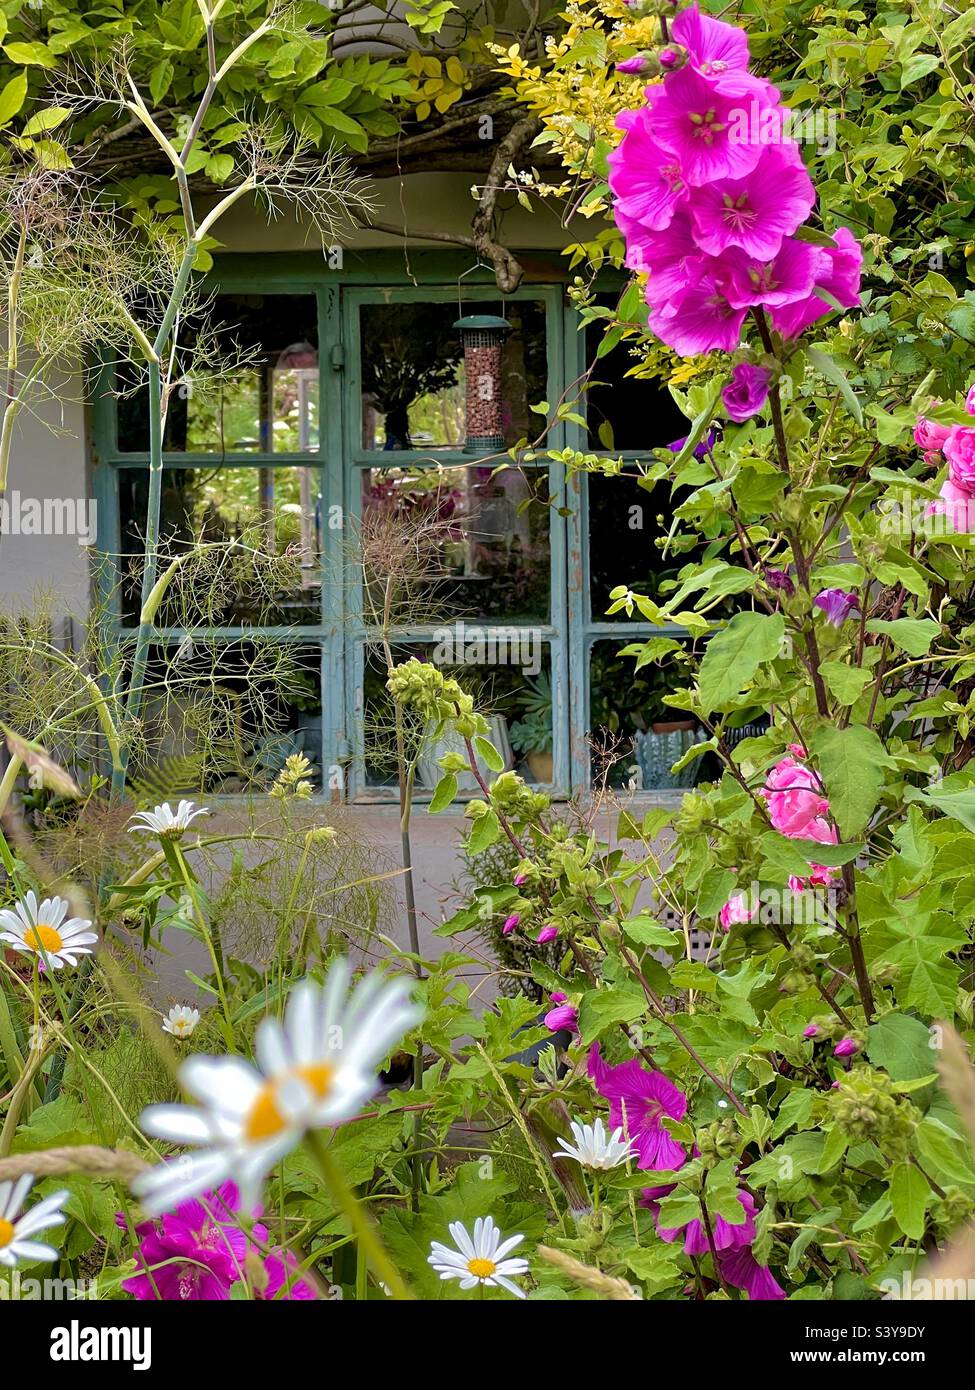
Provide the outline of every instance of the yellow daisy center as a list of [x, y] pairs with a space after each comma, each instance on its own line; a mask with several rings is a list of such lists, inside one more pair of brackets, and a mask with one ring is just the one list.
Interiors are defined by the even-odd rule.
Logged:
[[60, 933], [50, 925], [38, 923], [35, 927], [27, 931], [24, 936], [24, 944], [39, 954], [41, 947], [49, 955], [55, 954], [61, 950], [63, 943]]
[[[244, 1126], [245, 1137], [253, 1143], [272, 1138], [287, 1127], [288, 1122], [281, 1113], [277, 1103], [277, 1090], [282, 1078], [277, 1078], [262, 1087], [247, 1116]], [[291, 1074], [303, 1081], [319, 1100], [325, 1099], [330, 1090], [335, 1068], [326, 1062], [296, 1068]]]
[[483, 1258], [475, 1258], [468, 1261], [467, 1268], [471, 1274], [480, 1279], [485, 1279], [493, 1275], [496, 1269], [495, 1263], [489, 1259]]
[[15, 1233], [15, 1229], [12, 1223], [0, 1217], [0, 1249], [4, 1248], [10, 1244], [14, 1238]]

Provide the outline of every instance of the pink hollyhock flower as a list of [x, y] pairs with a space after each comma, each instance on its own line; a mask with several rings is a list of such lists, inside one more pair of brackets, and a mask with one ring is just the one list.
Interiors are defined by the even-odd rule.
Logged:
[[818, 1025], [810, 1024], [803, 1031], [803, 1038], [810, 1039], [817, 1037], [820, 1032]]
[[780, 251], [784, 237], [794, 232], [808, 218], [816, 199], [814, 187], [795, 146], [788, 144], [765, 147], [754, 170], [742, 179], [719, 180], [695, 190], [689, 204], [699, 248], [709, 254], [718, 255], [730, 246], [738, 247], [758, 262], [770, 261]]
[[[828, 887], [833, 879], [833, 871], [827, 866], [813, 864], [809, 875], [805, 877], [790, 875], [788, 881], [790, 889], [795, 893], [800, 893], [808, 887]], [[819, 838], [806, 832], [802, 838]], [[835, 836], [835, 831], [831, 833]]]
[[750, 1246], [724, 1252], [719, 1255], [722, 1276], [729, 1285], [747, 1291], [750, 1301], [774, 1301], [786, 1299], [786, 1293], [777, 1282], [767, 1267], [759, 1265], [755, 1259]]
[[940, 500], [932, 503], [925, 509], [924, 516], [939, 515], [946, 515], [952, 528], [955, 532], [970, 533], [975, 531], [975, 497], [947, 479], [940, 488]]
[[684, 177], [691, 186], [700, 186], [718, 179], [740, 179], [752, 172], [762, 153], [762, 145], [742, 139], [739, 128], [744, 105], [749, 105], [760, 123], [764, 111], [774, 108], [777, 92], [766, 83], [740, 70], [733, 74], [733, 90], [728, 90], [730, 84], [710, 81], [689, 66], [668, 76], [654, 101], [648, 123], [651, 135], [663, 148], [675, 156]]
[[829, 803], [823, 795], [816, 778], [810, 770], [790, 756], [779, 761], [768, 773], [765, 786], [761, 793], [768, 803], [770, 816], [773, 827], [790, 838], [819, 838], [810, 834], [810, 826], [828, 809]]
[[814, 840], [823, 844], [837, 844], [838, 840], [836, 827], [832, 825], [822, 816], [815, 816], [806, 826], [800, 838]]
[[646, 1071], [635, 1059], [615, 1066], [602, 1061], [600, 1047], [596, 1042], [589, 1051], [588, 1070], [597, 1091], [610, 1102], [609, 1129], [621, 1127], [638, 1154], [637, 1167], [641, 1169], [676, 1169], [686, 1161], [685, 1151], [663, 1128], [661, 1122], [665, 1116], [682, 1121], [687, 1109], [687, 1096], [660, 1071]]
[[966, 411], [971, 415], [975, 415], [975, 383], [969, 389], [966, 397], [965, 406]]
[[637, 75], [645, 71], [648, 66], [646, 56], [639, 54], [620, 61], [615, 64], [615, 70], [628, 75]]
[[[730, 383], [723, 388], [722, 397], [726, 412], [732, 421], [739, 423], [751, 418], [762, 408], [768, 395], [772, 371], [763, 367], [744, 362], [734, 366]], [[790, 586], [792, 582], [784, 575]]]
[[834, 306], [815, 292], [820, 289], [824, 290], [845, 309], [855, 307], [860, 303], [859, 292], [862, 258], [862, 248], [850, 232], [841, 226], [833, 235], [835, 247], [822, 249], [813, 292], [808, 298], [792, 303], [785, 303], [774, 309], [771, 316], [773, 325], [785, 338], [794, 338], [807, 327], [832, 310]]
[[731, 897], [719, 911], [719, 922], [723, 930], [727, 932], [732, 925], [750, 921], [754, 918], [759, 910], [757, 906], [749, 910], [744, 893], [738, 893]]
[[[264, 1262], [264, 1269], [268, 1280], [263, 1291], [255, 1290], [256, 1297], [265, 1301], [292, 1301], [315, 1300], [317, 1296], [314, 1290], [308, 1283], [294, 1277], [298, 1266], [294, 1256], [288, 1251], [279, 1251], [270, 1254]], [[285, 1290], [286, 1281], [292, 1281]]]
[[609, 156], [609, 183], [616, 200], [615, 211], [651, 230], [661, 230], [668, 226], [676, 210], [687, 198], [687, 185], [676, 158], [662, 153], [648, 130], [649, 109], [643, 108], [633, 111], [624, 111], [617, 117], [617, 125], [626, 131], [623, 141]]
[[[717, 1213], [710, 1215], [715, 1252], [728, 1251], [751, 1245], [756, 1235], [754, 1217], [756, 1208], [754, 1200], [748, 1192], [739, 1190], [738, 1199], [745, 1212], [745, 1220], [737, 1225], [730, 1223]], [[710, 1253], [710, 1246], [702, 1219], [694, 1219], [684, 1227], [674, 1228], [661, 1227], [658, 1207], [656, 1218], [657, 1232], [666, 1243], [674, 1243], [680, 1235], [684, 1233], [684, 1253], [689, 1256], [699, 1257]], [[640, 1204], [652, 1208], [658, 1204], [645, 1200], [645, 1193]]]
[[502, 928], [502, 933], [506, 936], [512, 933], [518, 926], [521, 920], [520, 914], [515, 913], [508, 916], [505, 921]]
[[806, 298], [813, 288], [822, 253], [819, 249], [792, 238], [786, 238], [772, 260], [762, 263], [734, 249], [725, 253], [728, 268], [727, 295], [729, 302], [736, 306], [778, 306]]
[[690, 269], [697, 273], [684, 294], [661, 309], [651, 309], [649, 323], [653, 333], [682, 356], [692, 356], [715, 350], [732, 351], [738, 347], [747, 309], [730, 306], [724, 290], [724, 277], [720, 272], [720, 263], [712, 258], [711, 266], [718, 269], [705, 269], [705, 257], [698, 263], [692, 261]]
[[919, 447], [927, 453], [940, 451], [951, 430], [950, 426], [941, 425], [924, 417], [919, 417], [914, 429], [914, 438]]
[[558, 934], [558, 929], [552, 924], [548, 924], [541, 929], [536, 938], [537, 944], [545, 944], [557, 938]]
[[547, 1012], [544, 1018], [544, 1024], [552, 1032], [567, 1030], [574, 1034], [578, 1034], [578, 1014], [576, 1008], [571, 1003], [562, 1003]]
[[828, 588], [818, 593], [812, 602], [825, 614], [828, 621], [832, 626], [839, 627], [848, 619], [852, 611], [859, 608], [859, 599], [857, 593], [850, 591], [845, 591], [840, 588]]
[[702, 75], [720, 80], [725, 74], [746, 71], [749, 59], [747, 38], [743, 30], [701, 13], [700, 8], [695, 4], [684, 9], [674, 19], [671, 25], [671, 33], [675, 41], [686, 49], [691, 66]]
[[851, 1056], [859, 1051], [859, 1045], [853, 1038], [845, 1037], [836, 1044], [833, 1050], [834, 1056], [841, 1058]]
[[942, 444], [942, 451], [948, 461], [948, 480], [955, 486], [970, 496], [975, 495], [975, 427], [953, 426]]

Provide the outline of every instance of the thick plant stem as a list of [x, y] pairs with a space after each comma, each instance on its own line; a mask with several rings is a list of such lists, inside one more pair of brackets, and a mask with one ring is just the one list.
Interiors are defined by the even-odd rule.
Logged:
[[388, 1289], [392, 1298], [399, 1301], [407, 1301], [413, 1299], [399, 1271], [383, 1245], [363, 1204], [359, 1202], [348, 1185], [342, 1172], [319, 1133], [311, 1132], [307, 1137], [307, 1142], [321, 1172], [327, 1188], [342, 1212], [348, 1219], [366, 1260], [376, 1276]]

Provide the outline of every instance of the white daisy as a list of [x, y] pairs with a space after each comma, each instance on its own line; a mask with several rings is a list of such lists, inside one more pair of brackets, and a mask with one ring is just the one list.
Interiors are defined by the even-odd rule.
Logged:
[[33, 1175], [25, 1174], [16, 1181], [0, 1181], [0, 1266], [12, 1267], [21, 1259], [31, 1262], [57, 1260], [58, 1251], [46, 1244], [30, 1239], [36, 1234], [63, 1223], [66, 1218], [61, 1206], [70, 1194], [65, 1190], [61, 1190], [37, 1203], [18, 1219], [18, 1214], [34, 1181]]
[[524, 1239], [523, 1233], [513, 1236], [501, 1243], [501, 1232], [495, 1225], [492, 1216], [476, 1219], [472, 1237], [461, 1222], [450, 1223], [449, 1231], [458, 1248], [454, 1250], [435, 1241], [431, 1243], [431, 1253], [427, 1260], [444, 1280], [459, 1278], [461, 1289], [468, 1289], [480, 1284], [502, 1287], [522, 1298], [526, 1297], [524, 1291], [511, 1281], [511, 1276], [521, 1276], [529, 1270], [528, 1261], [520, 1257], [510, 1259], [505, 1257]]
[[200, 1105], [152, 1105], [141, 1116], [145, 1132], [172, 1143], [200, 1146], [202, 1152], [163, 1163], [136, 1180], [134, 1186], [148, 1212], [159, 1214], [228, 1179], [237, 1183], [245, 1210], [257, 1205], [264, 1178], [281, 1158], [295, 1148], [308, 1130], [340, 1125], [353, 1116], [378, 1088], [377, 1066], [423, 1014], [409, 999], [411, 982], [403, 978], [391, 980], [373, 971], [349, 993], [350, 967], [344, 959], [333, 964], [323, 985], [305, 979], [290, 993], [283, 1021], [265, 1017], [255, 1035], [256, 1065], [238, 1057], [191, 1056], [180, 1066], [180, 1084]]
[[624, 1163], [636, 1153], [632, 1145], [623, 1138], [623, 1128], [618, 1126], [607, 1139], [602, 1119], [598, 1117], [593, 1125], [571, 1120], [570, 1125], [576, 1143], [563, 1139], [564, 1149], [554, 1151], [554, 1155], [574, 1159], [587, 1168], [598, 1170], [609, 1170]]
[[194, 809], [194, 803], [182, 799], [174, 813], [168, 802], [156, 806], [152, 812], [145, 811], [132, 816], [129, 828], [129, 833], [153, 832], [161, 837], [173, 839], [179, 839], [195, 818], [208, 813], [209, 807]]
[[58, 897], [43, 900], [39, 905], [35, 894], [31, 889], [13, 910], [0, 911], [0, 941], [24, 953], [40, 957], [41, 962], [59, 970], [66, 964], [75, 966], [79, 956], [91, 954], [91, 946], [98, 941], [97, 934], [88, 930], [91, 926], [90, 920], [75, 917], [65, 920], [70, 906], [67, 901]]
[[189, 1038], [195, 1029], [200, 1019], [200, 1010], [184, 1005], [172, 1007], [166, 1015], [160, 1015], [163, 1019], [162, 1030], [179, 1039]]

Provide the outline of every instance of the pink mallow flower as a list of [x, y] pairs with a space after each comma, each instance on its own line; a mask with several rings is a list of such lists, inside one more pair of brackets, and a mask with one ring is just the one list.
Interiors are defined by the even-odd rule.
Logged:
[[[711, 1235], [722, 1278], [728, 1283], [747, 1292], [752, 1301], [784, 1300], [786, 1294], [766, 1267], [758, 1264], [751, 1249], [756, 1233], [755, 1222], [756, 1204], [750, 1193], [740, 1189], [738, 1199], [744, 1211], [744, 1221], [734, 1225], [716, 1213], [710, 1213]], [[661, 1227], [658, 1198], [667, 1194], [671, 1188], [645, 1189], [640, 1203], [655, 1213], [658, 1234], [665, 1242], [672, 1243], [684, 1234], [684, 1253], [690, 1257], [699, 1258], [711, 1253], [711, 1245], [702, 1219], [694, 1219], [681, 1229]]]
[[687, 1096], [661, 1072], [646, 1070], [634, 1059], [616, 1066], [603, 1062], [599, 1044], [595, 1042], [589, 1052], [588, 1070], [597, 1091], [610, 1102], [609, 1129], [621, 1128], [638, 1154], [638, 1169], [675, 1170], [687, 1160], [685, 1150], [663, 1129], [662, 1120], [667, 1117], [681, 1121], [687, 1110]]
[[758, 906], [748, 909], [746, 897], [743, 893], [736, 893], [728, 900], [720, 910], [719, 915], [719, 924], [726, 933], [733, 925], [751, 921], [759, 910]]
[[552, 1033], [566, 1030], [574, 1034], [578, 1034], [578, 1014], [576, 1009], [571, 1003], [562, 1003], [547, 1012], [544, 1018], [544, 1024]]
[[733, 422], [740, 423], [750, 418], [760, 411], [768, 396], [771, 373], [767, 368], [744, 362], [735, 365], [732, 372], [731, 381], [723, 388], [722, 397], [726, 413]]
[[743, 30], [702, 13], [697, 5], [693, 4], [682, 10], [672, 21], [671, 32], [673, 39], [687, 50], [689, 64], [701, 75], [720, 80], [727, 74], [741, 73], [747, 70], [749, 58], [747, 38]]
[[536, 938], [537, 944], [545, 944], [556, 939], [558, 935], [558, 928], [552, 924], [548, 924], [541, 929]]
[[853, 1039], [849, 1037], [845, 1037], [836, 1044], [833, 1050], [833, 1055], [840, 1058], [844, 1058], [856, 1054], [859, 1050], [859, 1044]]
[[[234, 1219], [240, 1208], [239, 1191], [233, 1183], [225, 1183], [215, 1192], [209, 1193], [197, 1200], [181, 1203], [174, 1212], [136, 1227], [140, 1242], [136, 1258], [143, 1272], [122, 1282], [122, 1288], [140, 1301], [228, 1301], [232, 1285], [244, 1278], [247, 1255], [258, 1250]], [[265, 1263], [269, 1289], [280, 1290], [285, 1278], [281, 1252], [275, 1252]], [[315, 1298], [313, 1290], [299, 1281], [285, 1295], [288, 1299]], [[259, 1223], [252, 1227], [254, 1240], [265, 1246], [269, 1240], [268, 1230]], [[125, 1217], [120, 1215], [115, 1220], [125, 1228]]]
[[[784, 238], [795, 232], [808, 217], [815, 202], [815, 190], [795, 145], [788, 143], [765, 146], [754, 170], [741, 179], [719, 180], [693, 190], [689, 205], [699, 247], [708, 254], [717, 256], [730, 247], [737, 247], [760, 263], [770, 261], [778, 254]], [[812, 277], [804, 293], [811, 289]]]
[[953, 530], [962, 533], [970, 533], [975, 531], [975, 498], [969, 492], [953, 483], [949, 478], [942, 484], [939, 500], [930, 504], [925, 510], [924, 516], [943, 514], [947, 517]]
[[815, 292], [819, 289], [825, 290], [842, 308], [853, 308], [860, 304], [859, 292], [862, 260], [862, 248], [847, 228], [839, 227], [833, 235], [835, 247], [822, 249], [812, 294], [800, 301], [784, 304], [774, 308], [771, 315], [773, 326], [786, 338], [795, 338], [807, 327], [833, 310], [834, 304], [822, 298]]
[[621, 60], [615, 64], [616, 71], [628, 75], [637, 75], [645, 71], [648, 66], [647, 58], [642, 54], [638, 54], [629, 58]]
[[953, 426], [942, 444], [942, 450], [948, 462], [948, 480], [957, 488], [969, 496], [975, 495], [975, 428], [966, 426]]
[[969, 389], [966, 397], [965, 408], [968, 414], [975, 415], [975, 383]]
[[[812, 771], [790, 755], [779, 761], [769, 772], [761, 794], [767, 802], [771, 821], [774, 828], [790, 838], [820, 838], [813, 831], [814, 824], [830, 807]], [[830, 831], [824, 820], [821, 829]]]
[[683, 176], [691, 186], [697, 187], [719, 179], [740, 179], [752, 173], [763, 151], [762, 144], [742, 139], [740, 127], [743, 110], [751, 109], [760, 125], [763, 111], [774, 109], [777, 93], [770, 85], [742, 70], [735, 72], [733, 83], [709, 81], [690, 66], [668, 75], [662, 87], [647, 89], [650, 108], [649, 130], [657, 143], [675, 156]]
[[918, 418], [914, 430], [914, 440], [925, 453], [940, 451], [951, 430], [950, 426], [941, 425], [922, 416]]
[[807, 1039], [812, 1039], [818, 1036], [820, 1032], [819, 1026], [815, 1024], [809, 1024], [803, 1031], [803, 1037]]
[[[809, 876], [789, 875], [788, 884], [793, 893], [800, 893], [811, 887], [829, 887], [834, 877], [833, 871], [827, 866], [811, 864]], [[807, 834], [802, 838], [818, 838], [815, 836]]]
[[521, 920], [520, 914], [515, 913], [508, 916], [503, 925], [501, 933], [505, 936], [510, 935], [518, 926]]

